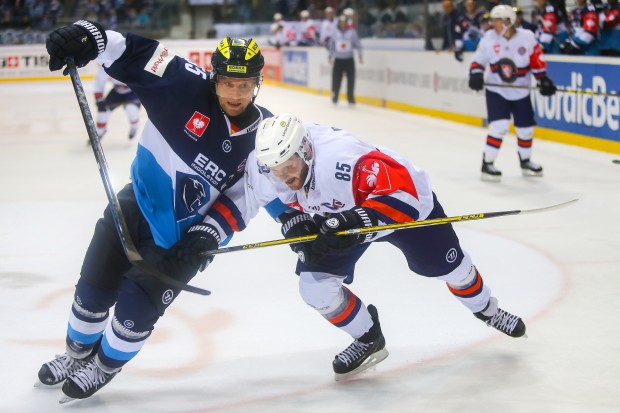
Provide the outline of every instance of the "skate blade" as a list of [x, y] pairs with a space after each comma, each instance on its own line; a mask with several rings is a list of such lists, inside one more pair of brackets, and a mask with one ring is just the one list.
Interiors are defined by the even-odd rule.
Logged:
[[66, 395], [63, 395], [59, 401], [59, 404], [65, 404], [79, 399], [72, 398]]
[[335, 381], [344, 381], [351, 378], [376, 365], [388, 357], [389, 353], [385, 348], [375, 353], [361, 365], [354, 370], [350, 372], [341, 374], [336, 373], [334, 377]]
[[58, 383], [54, 384], [46, 384], [42, 382], [39, 380], [37, 380], [33, 385], [34, 388], [57, 388], [61, 386], [64, 382], [64, 380]]
[[540, 171], [538, 172], [527, 169], [522, 169], [522, 173], [524, 177], [542, 177], [543, 175], [543, 171]]
[[500, 182], [501, 180], [501, 175], [492, 175], [484, 173], [482, 173], [481, 176], [481, 180], [484, 182]]

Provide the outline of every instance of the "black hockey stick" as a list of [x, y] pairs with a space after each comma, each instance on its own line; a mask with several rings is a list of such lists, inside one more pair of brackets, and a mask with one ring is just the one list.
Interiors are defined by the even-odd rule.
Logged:
[[[362, 228], [351, 229], [338, 232], [333, 235], [341, 236], [384, 231], [389, 230], [396, 230], [427, 226], [444, 224], [493, 218], [511, 215], [535, 213], [558, 209], [575, 203], [579, 199], [574, 199], [569, 201], [546, 207], [527, 210], [516, 210], [464, 215], [426, 220], [391, 224]], [[208, 251], [200, 255], [212, 255], [252, 249], [311, 241], [316, 239], [317, 235], [309, 235], [300, 237], [267, 241], [230, 247], [224, 247], [217, 250]]]
[[[616, 97], [620, 97], [620, 92], [599, 92], [577, 89], [557, 88], [557, 92], [567, 93], [582, 94], [602, 96]], [[505, 84], [484, 83], [484, 86], [521, 89], [537, 90], [540, 88], [537, 86], [525, 86]]]
[[[209, 295], [210, 291], [206, 290], [186, 284], [163, 273], [145, 261], [137, 249], [131, 237], [119, 202], [110, 179], [109, 170], [90, 110], [87, 101], [77, 69], [74, 62], [73, 58], [67, 58], [67, 67], [84, 121], [92, 148], [94, 153], [109, 202], [113, 218], [122, 244], [126, 255], [129, 261], [143, 272], [171, 286], [187, 291], [203, 295]], [[143, 276], [131, 274], [135, 281], [143, 281], [148, 283], [150, 280]]]

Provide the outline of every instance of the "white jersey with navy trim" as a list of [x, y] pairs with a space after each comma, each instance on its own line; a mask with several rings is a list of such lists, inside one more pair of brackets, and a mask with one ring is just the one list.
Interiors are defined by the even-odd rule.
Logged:
[[[178, 241], [190, 225], [202, 220], [209, 209], [220, 227], [237, 231], [245, 228], [246, 222], [235, 202], [228, 195], [228, 190], [243, 178], [247, 157], [253, 149], [257, 127], [262, 119], [272, 114], [264, 108], [251, 103], [249, 110], [253, 111], [254, 122], [240, 130], [222, 110], [212, 89], [208, 72], [183, 58], [177, 56], [157, 41], [130, 34], [125, 37], [116, 32], [107, 31], [108, 41], [106, 49], [97, 59], [109, 75], [126, 84], [138, 95], [149, 116], [139, 143], [136, 157], [131, 168], [131, 176], [136, 198], [142, 212], [149, 224], [157, 244], [167, 249]], [[283, 208], [272, 213], [277, 217]]]

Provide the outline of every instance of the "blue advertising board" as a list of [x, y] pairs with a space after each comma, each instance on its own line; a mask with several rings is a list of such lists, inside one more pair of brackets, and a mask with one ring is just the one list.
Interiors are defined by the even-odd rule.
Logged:
[[283, 58], [282, 65], [282, 76], [284, 82], [291, 83], [307, 87], [309, 78], [308, 57], [308, 53], [305, 51], [289, 50], [283, 52], [282, 57]]
[[609, 64], [565, 62], [548, 62], [548, 74], [558, 87], [566, 89], [596, 92], [600, 94], [558, 92], [552, 97], [544, 97], [537, 93], [532, 94], [537, 124], [541, 127], [620, 142], [620, 70], [620, 66]]

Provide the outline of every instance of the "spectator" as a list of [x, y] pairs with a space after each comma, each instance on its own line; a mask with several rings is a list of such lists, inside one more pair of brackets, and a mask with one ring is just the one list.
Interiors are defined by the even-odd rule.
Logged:
[[529, 30], [534, 33], [538, 32], [537, 31], [537, 26], [523, 19], [523, 12], [521, 8], [519, 7], [514, 7], [517, 19], [515, 25], [516, 27], [520, 27], [524, 29]]
[[320, 37], [320, 43], [323, 45], [328, 46], [330, 40], [333, 35], [337, 29], [337, 20], [335, 17], [335, 10], [331, 7], [325, 7], [325, 19], [321, 22]]
[[558, 8], [548, 0], [535, 0], [536, 7], [535, 12], [537, 23], [537, 34], [538, 40], [542, 47], [545, 53], [559, 53], [559, 45], [568, 38], [568, 33], [564, 19], [563, 11]]
[[576, 55], [600, 55], [600, 50], [598, 42], [599, 26], [599, 16], [595, 8], [592, 4], [588, 4], [586, 0], [575, 0], [576, 6], [571, 12], [570, 16], [572, 27], [572, 35], [560, 45], [560, 51], [563, 54]]
[[466, 0], [464, 4], [464, 11], [463, 16], [469, 24], [468, 30], [463, 35], [463, 51], [475, 51], [481, 37], [480, 26], [480, 17], [486, 12], [478, 7], [475, 0]]
[[442, 4], [444, 12], [443, 22], [444, 32], [442, 50], [447, 50], [454, 53], [455, 58], [459, 61], [463, 61], [463, 51], [464, 49], [463, 34], [469, 30], [470, 25], [466, 18], [454, 7], [453, 0], [443, 0]]
[[607, 0], [608, 3], [603, 12], [601, 38], [600, 43], [601, 55], [610, 56], [620, 56], [620, 7], [617, 0]]

